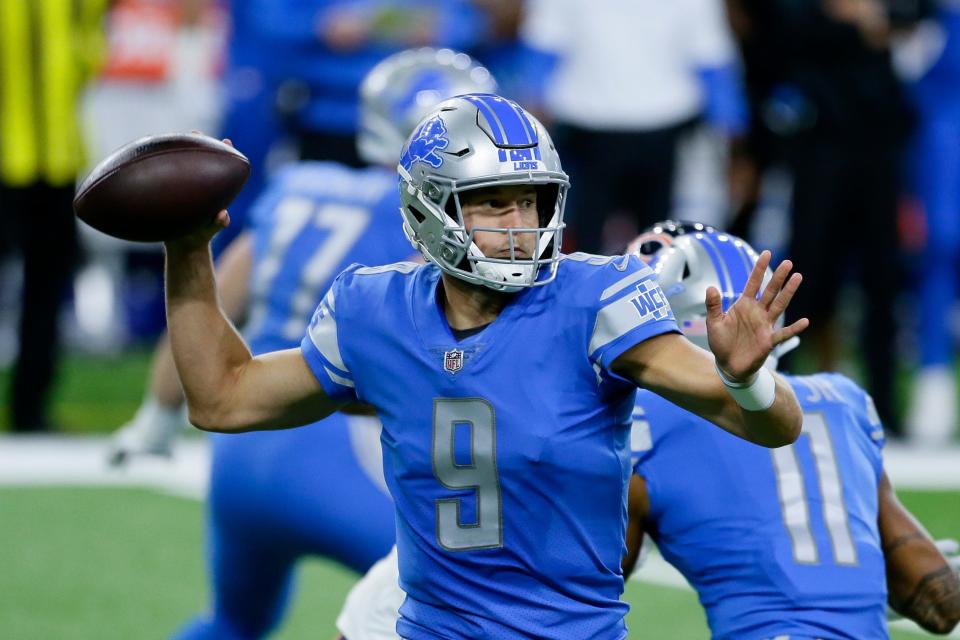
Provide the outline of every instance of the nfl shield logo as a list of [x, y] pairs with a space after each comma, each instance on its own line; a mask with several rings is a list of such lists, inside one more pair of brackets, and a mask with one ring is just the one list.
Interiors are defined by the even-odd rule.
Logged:
[[460, 349], [452, 349], [444, 353], [444, 370], [451, 373], [456, 373], [462, 368], [464, 352]]

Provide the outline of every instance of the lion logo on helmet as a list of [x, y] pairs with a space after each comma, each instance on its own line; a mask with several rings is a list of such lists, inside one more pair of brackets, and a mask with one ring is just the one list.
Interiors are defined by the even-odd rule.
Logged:
[[411, 139], [408, 146], [401, 159], [401, 165], [408, 171], [415, 162], [424, 162], [435, 168], [439, 168], [443, 164], [443, 159], [436, 151], [447, 148], [449, 141], [446, 137], [447, 130], [441, 118], [437, 115], [429, 119], [420, 126]]

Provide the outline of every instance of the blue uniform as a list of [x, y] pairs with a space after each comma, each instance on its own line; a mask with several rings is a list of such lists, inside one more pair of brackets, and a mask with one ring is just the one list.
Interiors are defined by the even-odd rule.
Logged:
[[315, 314], [302, 345], [304, 356], [329, 395], [340, 400], [358, 399], [376, 406], [383, 425], [384, 472], [396, 505], [400, 583], [407, 595], [396, 631], [409, 640], [464, 638], [615, 639], [626, 637], [620, 559], [624, 545], [626, 485], [630, 472], [629, 428], [636, 387], [611, 373], [608, 367], [623, 351], [655, 335], [677, 330], [671, 311], [650, 270], [635, 257], [602, 258], [577, 253], [561, 260], [555, 282], [519, 292], [494, 321], [480, 332], [457, 341], [437, 300], [439, 268], [404, 263], [378, 268], [350, 267], [335, 283]]
[[878, 528], [878, 485], [882, 472], [883, 432], [869, 396], [848, 379], [835, 373], [787, 377], [804, 411], [803, 434], [795, 444], [772, 450], [759, 447], [725, 432], [649, 392], [639, 392], [632, 440], [637, 472], [646, 480], [650, 501], [649, 529], [665, 559], [681, 571], [698, 593], [715, 639], [764, 639], [788, 635], [792, 640], [820, 638], [887, 639], [885, 569]]
[[[381, 0], [245, 0], [248, 4], [255, 36], [268, 50], [270, 72], [277, 85], [292, 80], [302, 84], [304, 99], [288, 117], [295, 129], [343, 134], [355, 134], [358, 123], [358, 87], [367, 73], [382, 59], [405, 48], [403, 33], [414, 28], [418, 30], [430, 25], [428, 37], [432, 45], [461, 49], [482, 40], [489, 31], [487, 15], [465, 0], [406, 0], [402, 2], [385, 2]], [[341, 12], [372, 19], [371, 32], [357, 47], [347, 50], [330, 48], [320, 36], [330, 20]]]
[[[277, 625], [286, 607], [296, 561], [306, 555], [324, 555], [362, 572], [389, 551], [396, 537], [391, 499], [355, 453], [374, 428], [372, 445], [377, 451], [376, 426], [365, 420], [336, 414], [315, 425], [281, 432], [212, 435], [213, 461], [209, 500], [209, 550], [214, 592], [213, 619], [197, 619], [181, 632], [181, 638], [259, 638]], [[379, 168], [357, 170], [330, 163], [300, 163], [281, 172], [252, 210], [255, 255], [251, 287], [252, 303], [246, 336], [254, 354], [297, 346], [314, 307], [337, 273], [353, 261], [392, 262], [409, 256], [413, 249], [400, 230], [395, 172]]]

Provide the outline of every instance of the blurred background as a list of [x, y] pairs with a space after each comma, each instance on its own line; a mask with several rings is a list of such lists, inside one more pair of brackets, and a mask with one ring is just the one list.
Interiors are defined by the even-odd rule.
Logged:
[[[806, 280], [790, 312], [813, 321], [799, 349], [781, 363], [794, 374], [838, 369], [871, 391], [887, 431], [889, 472], [905, 501], [939, 537], [960, 534], [960, 462], [956, 347], [960, 330], [960, 3], [956, 0], [670, 0], [16, 0], [0, 3], [0, 565], [0, 624], [0, 636], [12, 638], [164, 637], [203, 600], [201, 506], [208, 458], [203, 437], [189, 431], [171, 459], [144, 460], [117, 471], [104, 463], [108, 436], [135, 413], [146, 388], [152, 347], [164, 326], [161, 247], [117, 241], [75, 221], [70, 206], [76, 181], [113, 150], [142, 135], [195, 129], [229, 139], [252, 160], [253, 175], [231, 210], [232, 226], [215, 240], [218, 253], [243, 226], [250, 205], [272, 173], [297, 159], [322, 159], [358, 166], [355, 144], [358, 81], [383, 57], [410, 46], [433, 45], [466, 50], [499, 78], [500, 92], [534, 111], [551, 131], [572, 181], [565, 250], [617, 253], [646, 225], [668, 218], [697, 220], [727, 229], [794, 261]], [[646, 569], [628, 590], [639, 628], [690, 619], [690, 628], [666, 627], [648, 637], [704, 637], [702, 617], [680, 578]], [[326, 636], [353, 574], [318, 561], [305, 584], [303, 602], [280, 637]]]

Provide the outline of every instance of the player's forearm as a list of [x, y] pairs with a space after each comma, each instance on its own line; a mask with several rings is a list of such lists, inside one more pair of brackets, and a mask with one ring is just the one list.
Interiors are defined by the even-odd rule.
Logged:
[[754, 443], [763, 446], [773, 448], [791, 444], [799, 437], [802, 427], [802, 412], [792, 388], [778, 375], [774, 375], [776, 386], [774, 403], [767, 409], [760, 411], [748, 411], [736, 405], [729, 410], [738, 410], [740, 423], [737, 428], [742, 430], [742, 436]]
[[949, 633], [960, 621], [960, 580], [923, 527], [899, 502], [885, 473], [878, 488], [879, 504], [878, 523], [886, 566], [889, 600], [891, 608], [933, 633]]
[[891, 587], [889, 597], [889, 605], [900, 614], [912, 620], [931, 633], [946, 634], [953, 630], [960, 621], [960, 580], [952, 569], [945, 565], [924, 575], [911, 591]]
[[154, 352], [148, 387], [148, 396], [156, 401], [165, 409], [174, 410], [180, 408], [184, 402], [184, 395], [177, 372], [168, 335], [165, 331], [158, 342]]
[[223, 314], [217, 297], [213, 266], [208, 245], [196, 246], [168, 243], [166, 265], [166, 296], [168, 329], [174, 362], [187, 400], [191, 422], [203, 428], [214, 428], [226, 422], [233, 395], [231, 387], [240, 369], [251, 360], [250, 352], [232, 325]]
[[718, 374], [713, 356], [708, 352], [693, 345], [683, 337], [676, 334], [665, 334], [643, 342], [625, 353], [613, 363], [613, 370], [620, 375], [635, 382], [639, 386], [654, 392], [680, 407], [695, 414], [744, 439], [766, 447], [778, 447], [792, 443], [799, 436], [802, 425], [802, 413], [792, 388], [779, 376], [774, 374], [774, 402], [762, 411], [748, 411], [742, 408], [731, 395]]

